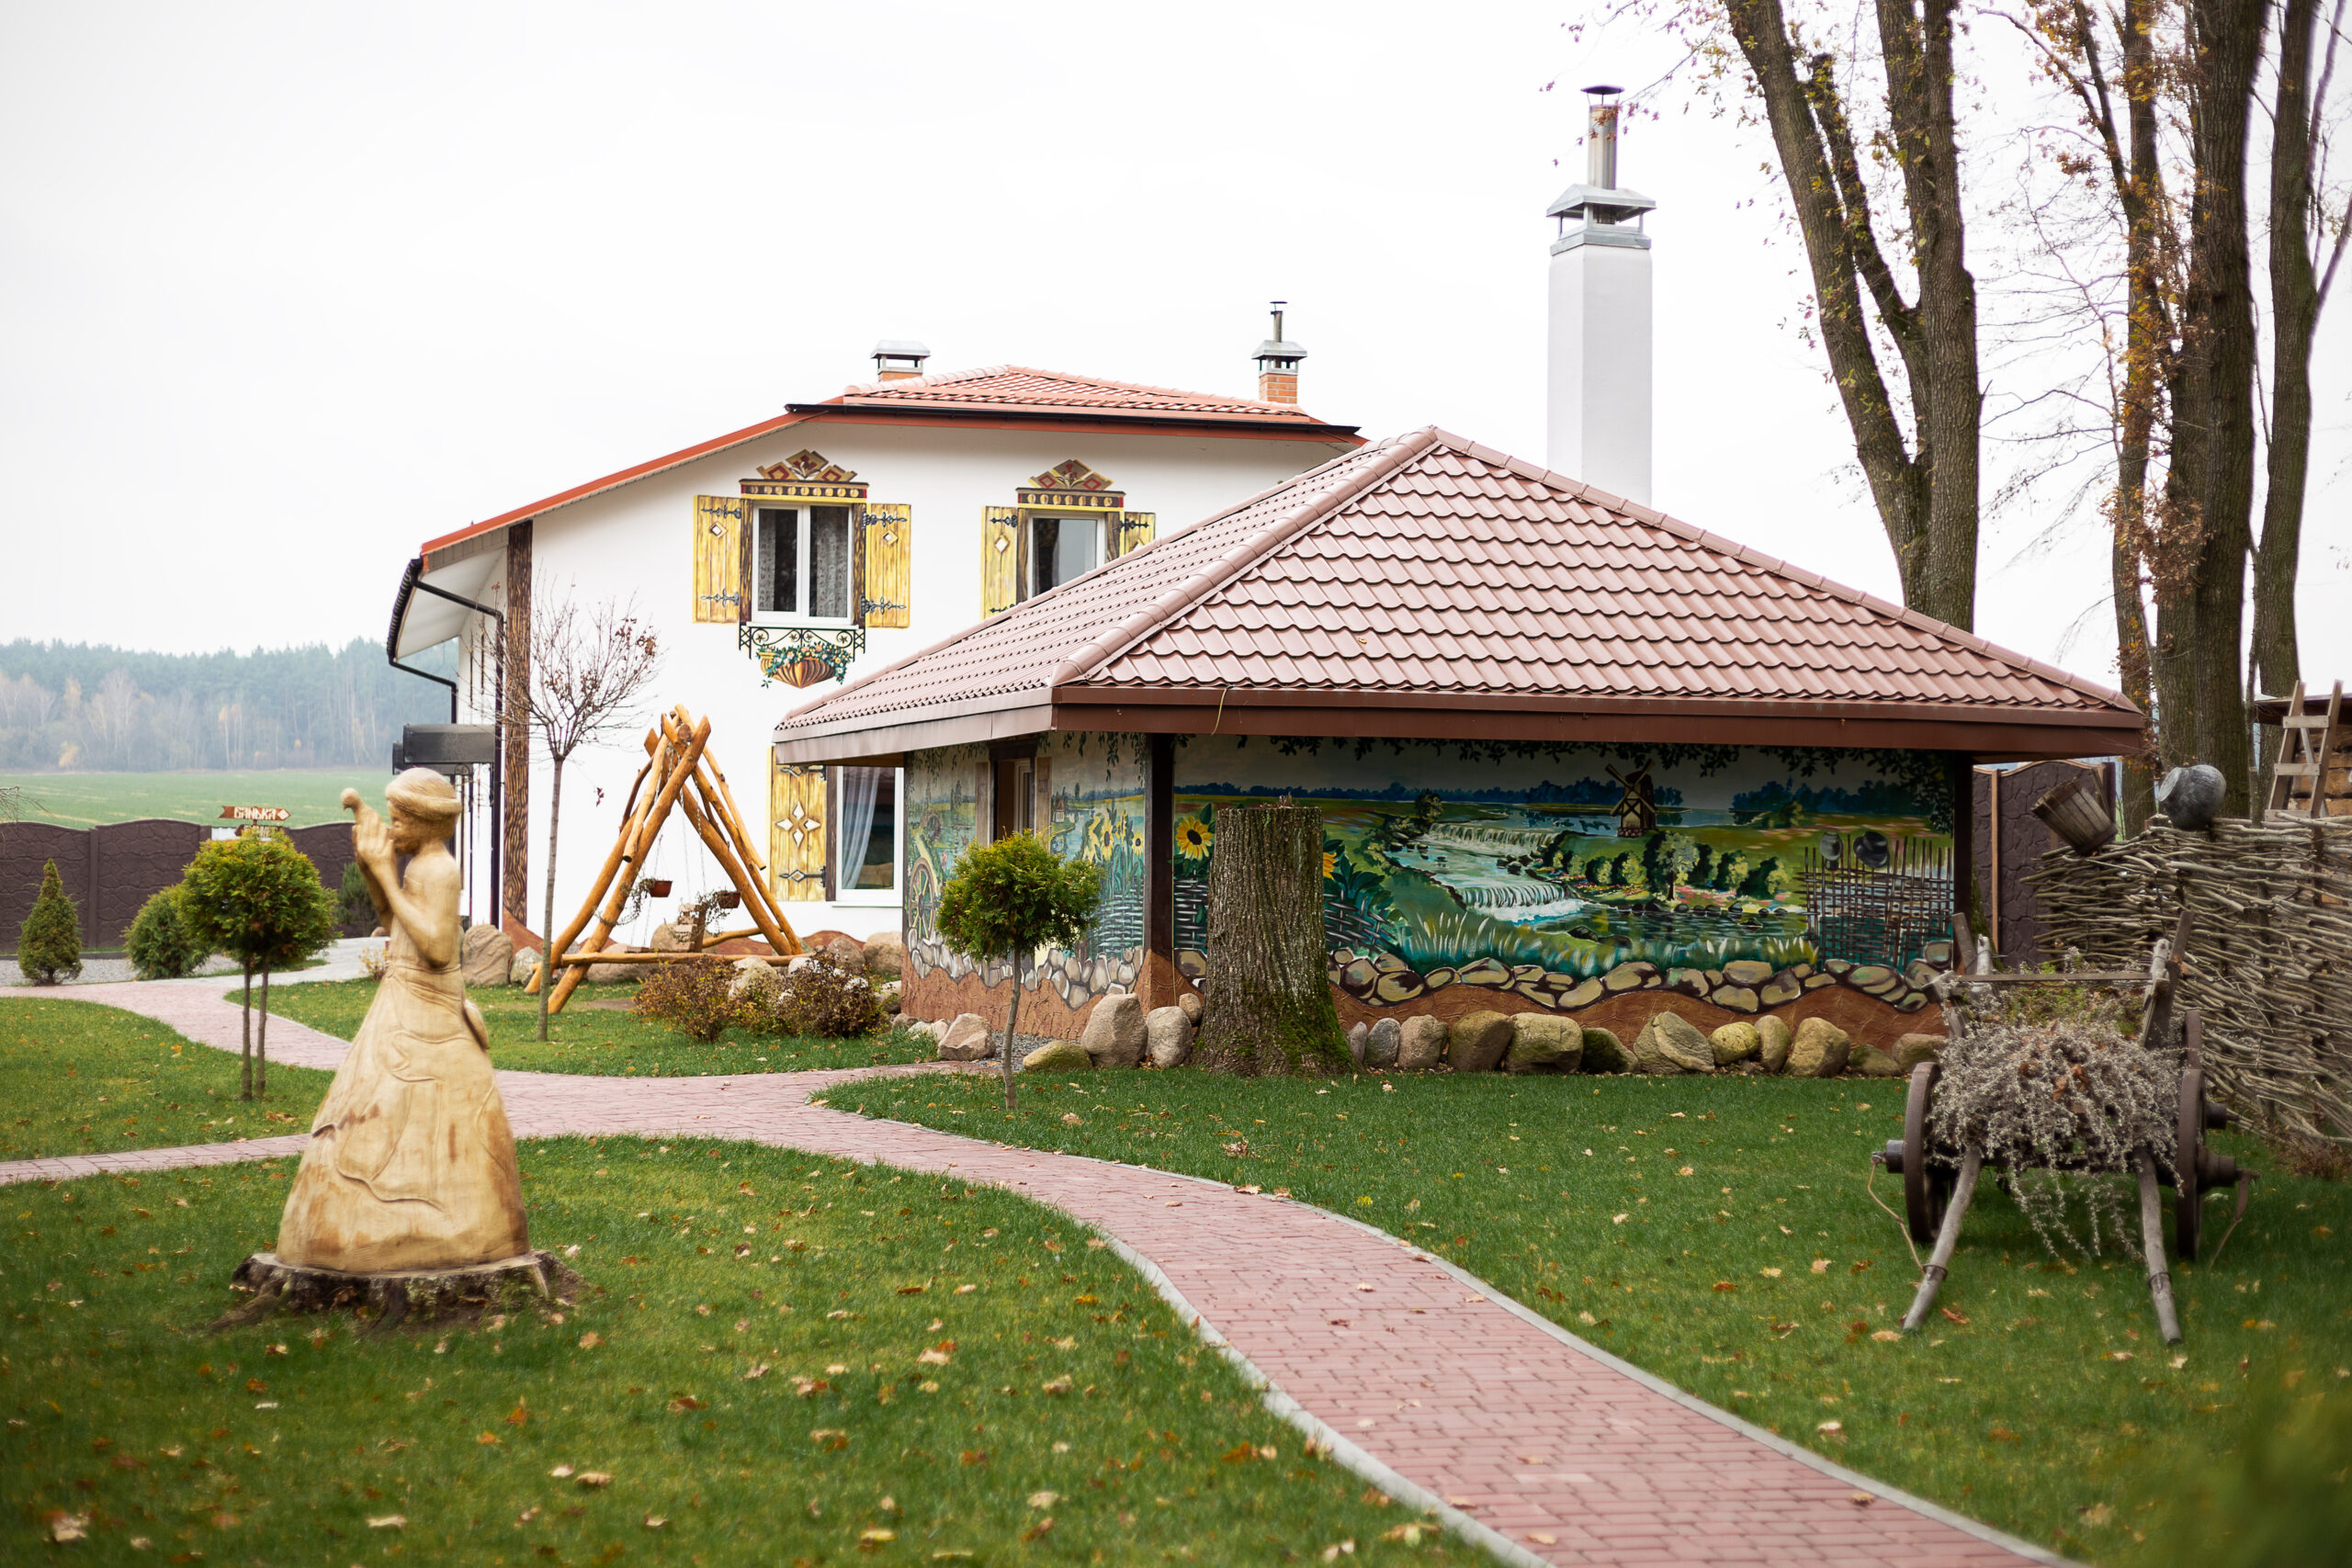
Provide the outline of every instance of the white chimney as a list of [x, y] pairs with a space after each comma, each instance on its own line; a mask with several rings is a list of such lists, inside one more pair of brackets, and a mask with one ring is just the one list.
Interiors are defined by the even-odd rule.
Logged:
[[1570, 186], [1546, 211], [1561, 222], [1550, 254], [1547, 467], [1645, 505], [1651, 496], [1652, 344], [1651, 243], [1642, 229], [1643, 215], [1657, 203], [1617, 184], [1619, 87], [1598, 85], [1583, 89], [1589, 96], [1587, 178]]

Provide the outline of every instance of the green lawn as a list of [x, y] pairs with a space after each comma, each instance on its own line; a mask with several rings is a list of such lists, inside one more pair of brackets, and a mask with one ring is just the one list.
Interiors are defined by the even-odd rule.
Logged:
[[[1994, 1182], [1981, 1189], [1929, 1332], [1894, 1343], [1873, 1337], [1898, 1324], [1918, 1276], [1898, 1225], [1865, 1195], [1868, 1151], [1899, 1133], [1903, 1085], [1884, 1080], [1412, 1075], [1329, 1081], [1241, 1080], [1183, 1070], [1022, 1080], [1021, 1111], [1007, 1116], [995, 1081], [951, 1076], [850, 1085], [831, 1096], [834, 1105], [973, 1135], [1276, 1188], [1414, 1239], [1592, 1341], [1721, 1406], [1871, 1474], [2075, 1556], [2130, 1562], [2165, 1466], [2213, 1460], [2235, 1444], [2248, 1404], [2284, 1387], [2352, 1399], [2352, 1195], [2343, 1185], [2265, 1175], [2251, 1212], [2217, 1266], [2209, 1260], [2229, 1211], [2211, 1200], [2206, 1263], [2174, 1267], [2188, 1338], [2177, 1351], [2158, 1339], [2140, 1266], [2125, 1258], [2055, 1263]], [[2224, 1135], [2222, 1147], [2266, 1171], [2272, 1165], [2251, 1141]], [[1900, 1181], [1880, 1179], [1876, 1192], [1899, 1210]]]
[[192, 1331], [231, 1304], [231, 1269], [272, 1238], [293, 1161], [9, 1190], [13, 1242], [0, 1260], [1, 1559], [36, 1561], [61, 1514], [87, 1519], [76, 1562], [206, 1562], [738, 1564], [1314, 1561], [1348, 1541], [1355, 1563], [1464, 1552], [1341, 1470], [1314, 1457], [1132, 1272], [1064, 1216], [1004, 1192], [745, 1145], [565, 1139], [522, 1146], [536, 1244], [568, 1251], [587, 1284], [571, 1306], [360, 1339], [349, 1316], [277, 1319], [213, 1336]]
[[237, 1056], [188, 1042], [163, 1024], [119, 1010], [78, 1002], [0, 998], [0, 1160], [218, 1142], [304, 1132], [333, 1076], [322, 1071], [271, 1064], [266, 1099], [252, 1103], [239, 1101], [240, 1066]]
[[[927, 1038], [890, 1032], [850, 1040], [759, 1035], [730, 1030], [714, 1043], [699, 1043], [626, 1010], [586, 1005], [634, 998], [634, 986], [582, 986], [550, 1022], [548, 1042], [537, 1040], [537, 998], [513, 987], [469, 991], [489, 1023], [493, 1057], [499, 1068], [605, 1076], [682, 1076], [740, 1075], [934, 1060], [937, 1043]], [[365, 980], [310, 983], [272, 989], [271, 1010], [346, 1040], [356, 1036], [379, 982]]]
[[287, 826], [297, 827], [332, 821], [342, 816], [338, 803], [342, 789], [354, 787], [380, 810], [387, 776], [381, 768], [355, 768], [135, 773], [88, 773], [0, 774], [0, 787], [21, 786], [26, 795], [25, 819], [78, 827], [152, 818], [215, 824], [224, 805], [284, 807], [292, 813]]

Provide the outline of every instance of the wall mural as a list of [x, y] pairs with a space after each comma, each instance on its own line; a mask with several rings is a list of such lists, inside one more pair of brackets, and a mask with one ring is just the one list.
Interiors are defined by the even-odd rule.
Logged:
[[[1035, 955], [1030, 987], [1049, 987], [1073, 1010], [1114, 986], [1133, 989], [1144, 955], [1148, 744], [1141, 737], [1070, 733], [1042, 736], [1035, 768], [1042, 783], [1037, 803], [1038, 834], [1057, 853], [1080, 857], [1101, 868], [1103, 899], [1096, 920], [1073, 950], [1049, 950]], [[978, 830], [980, 782], [989, 769], [988, 747], [975, 744], [911, 753], [906, 763], [908, 840], [906, 878], [908, 956], [919, 980], [938, 970], [955, 981], [977, 971], [990, 987], [1008, 977], [1002, 965], [979, 966], [947, 950], [935, 927], [940, 890]]]
[[1750, 1014], [1834, 985], [1860, 991], [1905, 1013], [1928, 1006], [1926, 986], [1950, 959], [1953, 828], [1949, 761], [1939, 753], [1812, 749], [1192, 738], [1176, 750], [1175, 910], [1179, 968], [1203, 976], [1207, 884], [1220, 808], [1284, 794], [1317, 804], [1325, 815], [1325, 906], [1334, 985], [1369, 1008], [1396, 1007], [1455, 984], [1510, 989], [1544, 1007], [1573, 1010], [1633, 988], [1677, 991]]

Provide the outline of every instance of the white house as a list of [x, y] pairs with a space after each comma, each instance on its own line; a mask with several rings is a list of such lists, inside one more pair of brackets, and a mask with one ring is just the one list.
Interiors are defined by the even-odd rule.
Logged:
[[[681, 704], [713, 725], [710, 750], [749, 820], [766, 813], [768, 873], [797, 929], [865, 934], [899, 926], [903, 792], [896, 769], [775, 764], [769, 735], [783, 715], [820, 691], [899, 662], [989, 615], [1150, 539], [1161, 515], [1174, 527], [1207, 516], [1360, 445], [1353, 427], [1317, 421], [1295, 403], [1299, 346], [1283, 340], [1279, 313], [1273, 337], [1258, 349], [1259, 400], [1180, 391], [1012, 366], [925, 375], [922, 344], [885, 342], [875, 352], [876, 380], [424, 541], [400, 583], [387, 648], [395, 660], [458, 638], [458, 721], [494, 723], [504, 682], [500, 785], [478, 782], [462, 840], [473, 850], [468, 893], [473, 918], [537, 931], [545, 921], [546, 762], [519, 723], [536, 592], [633, 604], [665, 653], [652, 709]], [[581, 750], [565, 770], [557, 924], [576, 909], [609, 845], [640, 756], [633, 739]], [[707, 889], [718, 875], [682, 822], [669, 829], [639, 874], [673, 880], [673, 897], [643, 905], [645, 921]]]

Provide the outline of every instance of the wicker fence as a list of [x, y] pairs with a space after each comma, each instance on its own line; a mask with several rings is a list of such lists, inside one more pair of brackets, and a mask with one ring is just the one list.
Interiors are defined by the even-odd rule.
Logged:
[[2050, 922], [2050, 949], [2077, 948], [2093, 967], [2111, 969], [2142, 965], [2154, 939], [2169, 933], [2184, 907], [2192, 918], [2181, 997], [2202, 1012], [2207, 1067], [2222, 1096], [2293, 1133], [2352, 1143], [2352, 818], [2273, 817], [2264, 824], [2222, 819], [2209, 830], [2177, 830], [2158, 818], [2137, 839], [2115, 842], [2087, 860], [2064, 851], [2051, 852], [2030, 876]]

